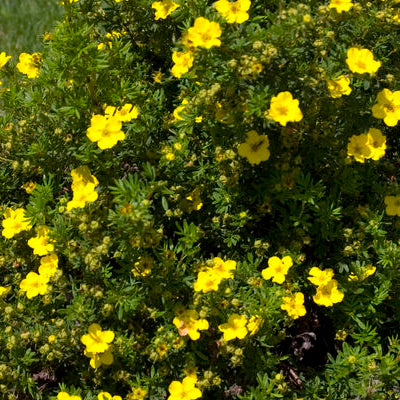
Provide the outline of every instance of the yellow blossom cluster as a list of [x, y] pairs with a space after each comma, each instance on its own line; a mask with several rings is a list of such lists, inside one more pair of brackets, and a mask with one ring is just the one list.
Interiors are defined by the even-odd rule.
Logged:
[[379, 160], [381, 158], [385, 155], [386, 145], [386, 137], [382, 134], [381, 130], [374, 128], [370, 128], [367, 134], [353, 135], [349, 140], [347, 151], [348, 156], [353, 156], [355, 160], [361, 163], [364, 163], [365, 159]]
[[39, 295], [45, 295], [48, 290], [48, 283], [50, 279], [55, 275], [58, 269], [58, 257], [55, 253], [41, 258], [39, 267], [38, 272], [40, 273], [30, 272], [27, 274], [26, 278], [21, 281], [20, 286], [21, 291], [26, 293], [27, 298], [30, 299]]
[[231, 260], [223, 261], [220, 257], [215, 257], [212, 261], [212, 267], [207, 267], [198, 273], [196, 282], [194, 284], [194, 290], [198, 292], [202, 291], [203, 293], [207, 293], [211, 291], [217, 291], [220, 284], [223, 279], [229, 279], [233, 278], [233, 273], [232, 271], [236, 269], [236, 261]]
[[331, 307], [334, 303], [338, 303], [342, 301], [345, 295], [337, 289], [338, 282], [333, 278], [334, 274], [333, 270], [329, 268], [325, 270], [321, 270], [316, 267], [312, 267], [309, 272], [310, 276], [308, 278], [313, 284], [317, 286], [317, 291], [313, 298], [314, 302], [319, 305], [327, 307]]
[[103, 150], [111, 148], [115, 146], [117, 142], [125, 139], [125, 134], [122, 130], [122, 122], [128, 122], [138, 117], [139, 113], [137, 107], [129, 103], [119, 108], [112, 106], [105, 106], [105, 115], [96, 114], [91, 117], [91, 125], [87, 130], [87, 137], [93, 142], [97, 142], [98, 147]]
[[[113, 32], [107, 32], [105, 36], [108, 39], [107, 44], [110, 49], [112, 49], [112, 41], [126, 35], [126, 31], [119, 32], [115, 31], [111, 31]], [[97, 49], [100, 50], [104, 48], [105, 44], [106, 43], [102, 42], [98, 44]]]
[[67, 203], [67, 212], [75, 208], [84, 208], [87, 202], [94, 202], [98, 198], [98, 194], [95, 188], [99, 183], [96, 177], [92, 174], [87, 166], [81, 166], [71, 171], [72, 183], [71, 187], [73, 192], [73, 199]]
[[248, 321], [246, 317], [247, 316], [234, 313], [228, 318], [228, 322], [220, 325], [219, 324], [218, 329], [223, 333], [223, 337], [225, 341], [229, 341], [235, 339], [235, 338], [242, 339], [247, 336], [248, 332], [252, 336], [259, 330], [261, 326], [264, 321], [260, 316], [256, 315], [252, 316]]
[[113, 331], [102, 331], [101, 325], [94, 323], [89, 326], [88, 330], [88, 334], [86, 334], [81, 337], [81, 342], [87, 347], [84, 351], [84, 355], [90, 358], [90, 363], [91, 367], [96, 369], [102, 365], [110, 365], [113, 363], [114, 359], [112, 352], [112, 345], [110, 344], [114, 339], [115, 335]]

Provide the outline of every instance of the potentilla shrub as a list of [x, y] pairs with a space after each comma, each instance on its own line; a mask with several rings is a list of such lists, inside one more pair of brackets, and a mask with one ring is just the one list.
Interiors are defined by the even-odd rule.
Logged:
[[189, 0], [103, 0], [66, 0], [63, 5], [66, 12], [54, 31], [46, 36], [42, 53], [0, 54], [0, 128], [1, 270], [0, 391], [5, 399], [110, 400], [273, 399], [396, 399], [400, 389], [400, 346], [397, 336], [400, 330], [400, 236], [399, 138], [400, 100], [400, 9], [397, 1], [339, 1]]

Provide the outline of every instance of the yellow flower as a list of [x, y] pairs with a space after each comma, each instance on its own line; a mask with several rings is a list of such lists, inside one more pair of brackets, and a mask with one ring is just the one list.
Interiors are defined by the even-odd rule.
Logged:
[[272, 97], [271, 101], [270, 108], [267, 113], [267, 117], [268, 117], [284, 126], [289, 122], [297, 122], [303, 119], [303, 115], [299, 107], [299, 100], [293, 98], [291, 93], [287, 91], [281, 92], [276, 96]]
[[46, 226], [41, 226], [36, 229], [37, 236], [32, 238], [28, 240], [28, 246], [34, 250], [33, 253], [37, 255], [42, 256], [46, 255], [54, 250], [54, 245], [50, 241], [48, 234], [51, 230]]
[[95, 369], [99, 368], [102, 365], [110, 365], [114, 362], [114, 357], [112, 353], [110, 347], [110, 349], [102, 353], [91, 353], [86, 350], [84, 350], [84, 355], [90, 358], [90, 366]]
[[98, 194], [95, 190], [95, 188], [99, 183], [96, 177], [92, 174], [87, 166], [81, 166], [71, 171], [72, 183], [71, 187], [73, 191], [73, 199], [67, 203], [67, 212], [75, 208], [84, 208], [87, 202], [94, 202], [98, 198]]
[[54, 335], [50, 335], [48, 338], [48, 342], [50, 343], [54, 343], [52, 342], [56, 341], [56, 336]]
[[122, 400], [122, 397], [117, 395], [112, 396], [110, 393], [106, 392], [101, 392], [97, 395], [97, 399], [100, 400]]
[[304, 297], [303, 293], [299, 292], [295, 292], [292, 296], [288, 297], [282, 297], [283, 303], [281, 306], [281, 309], [286, 310], [289, 316], [293, 318], [294, 319], [296, 319], [306, 314], [306, 309], [304, 306]]
[[137, 106], [133, 106], [133, 105], [128, 103], [123, 106], [118, 108], [111, 106], [107, 106], [105, 110], [105, 114], [108, 118], [113, 117], [117, 118], [119, 121], [124, 122], [129, 122], [133, 119], [137, 119], [139, 114], [139, 112]]
[[48, 286], [47, 287], [48, 280], [48, 276], [43, 276], [34, 272], [29, 272], [26, 277], [26, 278], [21, 281], [20, 286], [21, 291], [24, 291], [29, 299], [38, 295], [38, 294], [43, 295], [47, 294]]
[[159, 1], [153, 2], [151, 7], [155, 9], [156, 10], [155, 15], [155, 20], [162, 19], [166, 19], [167, 16], [171, 14], [174, 10], [181, 6], [178, 4], [171, 0], [165, 0], [163, 1]]
[[186, 98], [184, 98], [180, 106], [176, 107], [173, 112], [173, 113], [175, 120], [184, 120], [184, 119], [180, 114], [181, 112], [185, 110], [186, 106], [188, 103], [188, 99]]
[[247, 137], [246, 141], [238, 146], [238, 154], [243, 157], [246, 157], [250, 164], [259, 164], [260, 162], [268, 160], [270, 156], [269, 145], [269, 140], [267, 135], [260, 135], [254, 130], [247, 132]]
[[58, 257], [56, 254], [52, 254], [41, 258], [40, 263], [40, 265], [38, 269], [39, 274], [43, 276], [47, 276], [47, 278], [50, 278], [55, 275], [56, 272], [58, 268]]
[[368, 134], [362, 134], [360, 135], [353, 135], [349, 140], [347, 151], [348, 156], [353, 156], [357, 162], [365, 163], [364, 162], [366, 158], [370, 158], [371, 154], [371, 149], [368, 145]]
[[86, 185], [76, 185], [76, 186], [73, 192], [73, 199], [67, 203], [67, 212], [75, 208], [84, 208], [87, 202], [94, 202], [98, 197], [98, 193], [94, 189], [96, 185], [90, 183]]
[[184, 336], [188, 335], [192, 340], [199, 340], [200, 336], [199, 330], [207, 330], [209, 327], [209, 322], [205, 319], [199, 319], [199, 316], [196, 310], [186, 310], [184, 309], [179, 312], [177, 317], [173, 318], [173, 323], [178, 330], [180, 336]]
[[218, 275], [223, 279], [230, 279], [234, 277], [233, 272], [231, 271], [236, 270], [236, 261], [232, 260], [228, 260], [224, 262], [221, 258], [217, 257], [214, 257], [212, 261], [213, 265], [211, 271], [212, 269], [212, 272]]
[[222, 279], [220, 275], [217, 274], [210, 269], [207, 269], [209, 270], [199, 272], [196, 283], [195, 281], [194, 284], [194, 290], [198, 292], [201, 291], [204, 293], [207, 293], [211, 291], [218, 291], [219, 284], [220, 284]]
[[171, 382], [168, 388], [170, 395], [166, 400], [193, 400], [201, 397], [202, 395], [201, 391], [195, 387], [196, 381], [197, 383], [197, 378], [189, 377], [185, 377], [182, 382], [176, 381]]
[[106, 352], [110, 346], [109, 344], [114, 340], [115, 335], [113, 331], [102, 331], [101, 325], [94, 323], [89, 326], [88, 331], [89, 333], [81, 337], [81, 341], [86, 347], [86, 352], [96, 354]]
[[389, 216], [400, 216], [400, 195], [395, 195], [397, 196], [385, 196], [384, 201], [386, 205], [386, 214]]
[[35, 52], [37, 53], [29, 54], [25, 53], [21, 53], [19, 57], [19, 61], [16, 66], [19, 71], [24, 74], [26, 74], [29, 79], [37, 78], [39, 75], [39, 70], [37, 66], [40, 61], [42, 56], [41, 53]]
[[0, 69], [4, 67], [11, 58], [11, 56], [7, 56], [6, 53], [7, 52], [1, 52], [0, 55]]
[[255, 315], [250, 318], [247, 324], [247, 328], [249, 332], [250, 336], [251, 336], [257, 333], [259, 330], [264, 321], [264, 319], [257, 315]]
[[247, 319], [245, 315], [240, 315], [235, 313], [230, 316], [227, 323], [222, 324], [217, 327], [223, 333], [224, 341], [228, 341], [232, 340], [236, 338], [243, 339], [247, 335], [248, 331], [246, 327]]
[[268, 280], [272, 278], [272, 282], [276, 283], [281, 284], [285, 281], [285, 277], [288, 271], [293, 264], [293, 262], [290, 256], [286, 256], [282, 258], [282, 260], [275, 256], [268, 258], [268, 268], [262, 270], [261, 274], [264, 279]]
[[129, 393], [127, 396], [127, 400], [143, 400], [144, 398], [147, 394], [147, 390], [140, 388], [142, 387], [138, 387], [136, 388], [132, 387], [132, 393]]
[[139, 256], [138, 261], [134, 263], [134, 268], [130, 271], [132, 272], [134, 276], [141, 276], [143, 277], [149, 275], [154, 265], [154, 259], [151, 257], [143, 257], [143, 258]]
[[376, 267], [369, 264], [368, 266], [367, 264], [364, 270], [363, 274], [361, 278], [361, 280], [363, 280], [372, 275], [376, 272]]
[[194, 58], [194, 54], [191, 52], [184, 52], [174, 51], [172, 55], [172, 59], [174, 63], [174, 65], [171, 70], [172, 75], [177, 78], [179, 79], [184, 74], [189, 71], [189, 69], [193, 66]]
[[350, 86], [350, 80], [347, 76], [342, 75], [337, 78], [333, 80], [329, 80], [327, 81], [328, 89], [332, 98], [339, 98], [343, 95], [348, 95], [350, 94], [352, 90]]
[[26, 230], [30, 230], [32, 227], [30, 223], [26, 218], [25, 214], [25, 210], [21, 208], [16, 209], [15, 211], [8, 207], [3, 215], [5, 219], [1, 222], [4, 229], [2, 231], [2, 236], [9, 239], [22, 231]]
[[220, 26], [217, 22], [211, 21], [203, 17], [198, 17], [195, 21], [193, 27], [189, 28], [188, 33], [188, 40], [192, 43], [194, 47], [203, 47], [209, 49], [214, 46], [220, 46], [221, 42], [219, 38], [222, 33]]
[[350, 0], [331, 0], [329, 6], [327, 7], [331, 8], [335, 8], [338, 13], [340, 13], [344, 11], [349, 11], [353, 6], [352, 1]]
[[400, 118], [400, 91], [396, 91], [392, 92], [388, 89], [385, 88], [377, 94], [377, 102], [372, 108], [372, 113], [374, 117], [379, 119], [383, 119], [386, 125], [391, 127], [397, 125], [398, 121]]
[[324, 270], [320, 270], [320, 269], [316, 267], [312, 267], [310, 271], [309, 272], [310, 276], [307, 279], [312, 283], [317, 286], [325, 285], [327, 283], [333, 278], [334, 274], [333, 270], [329, 268]]
[[[57, 396], [56, 400], [81, 400], [81, 397], [77, 395], [70, 395], [66, 392], [59, 392]], [[70, 0], [71, 2], [73, 1], [71, 0]]]
[[25, 190], [28, 194], [32, 193], [35, 189], [37, 185], [36, 184], [35, 182], [31, 181], [29, 181], [21, 186], [21, 188]]
[[387, 137], [382, 134], [381, 130], [373, 128], [370, 128], [367, 134], [368, 135], [368, 139], [367, 144], [371, 151], [371, 153], [369, 157], [373, 160], [378, 160], [384, 156], [385, 155], [386, 145], [386, 138]]
[[359, 74], [368, 73], [373, 74], [378, 70], [382, 62], [374, 60], [373, 54], [370, 50], [361, 48], [352, 47], [347, 50], [347, 57], [346, 62], [350, 70], [355, 73], [361, 73]]
[[156, 83], [161, 83], [162, 81], [162, 73], [163, 72], [159, 71], [155, 73], [153, 77], [153, 81]]
[[341, 302], [343, 300], [344, 294], [337, 289], [337, 282], [335, 279], [331, 279], [330, 281], [325, 284], [318, 287], [316, 293], [313, 297], [314, 302], [319, 305], [322, 305], [326, 307], [330, 307], [335, 303]]
[[118, 141], [121, 141], [125, 139], [125, 133], [121, 130], [122, 126], [121, 121], [116, 117], [109, 117], [96, 114], [91, 119], [91, 126], [87, 130], [87, 137], [93, 142], [97, 142], [99, 148], [103, 150], [111, 148], [116, 145]]
[[0, 298], [5, 297], [11, 290], [11, 286], [7, 287], [0, 286]]
[[249, 19], [249, 15], [247, 12], [251, 5], [251, 0], [238, 0], [235, 2], [231, 2], [227, 0], [218, 0], [215, 4], [216, 10], [225, 18], [228, 23], [242, 23]]

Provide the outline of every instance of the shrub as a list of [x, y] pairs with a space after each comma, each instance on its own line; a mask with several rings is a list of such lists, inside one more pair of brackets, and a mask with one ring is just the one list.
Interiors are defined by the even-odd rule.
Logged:
[[5, 398], [64, 399], [195, 399], [240, 398], [246, 400], [281, 399], [396, 399], [400, 388], [399, 299], [400, 279], [398, 154], [399, 86], [399, 17], [396, 2], [341, 2], [240, 0], [236, 2], [198, 0], [153, 2], [149, 0], [64, 1], [65, 14], [40, 52], [0, 57], [2, 89], [0, 103], [2, 232], [1, 245], [1, 323], [0, 388]]

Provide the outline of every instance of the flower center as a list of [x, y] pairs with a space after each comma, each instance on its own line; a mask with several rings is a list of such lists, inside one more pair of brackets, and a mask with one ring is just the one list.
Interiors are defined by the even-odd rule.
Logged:
[[264, 140], [261, 140], [251, 145], [251, 149], [253, 152], [257, 152], [264, 142]]

